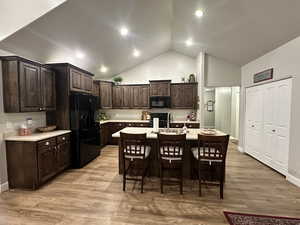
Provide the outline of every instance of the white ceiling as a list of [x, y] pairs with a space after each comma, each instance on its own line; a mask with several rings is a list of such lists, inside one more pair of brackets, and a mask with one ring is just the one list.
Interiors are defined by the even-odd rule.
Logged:
[[28, 0], [24, 1], [16, 0], [0, 0], [0, 10], [1, 8], [0, 19], [1, 23], [0, 30], [0, 41], [4, 39], [18, 30], [27, 25], [49, 11], [66, 1], [67, 0]]
[[[300, 35], [300, 0], [294, 0], [161, 0], [69, 0], [58, 7], [7, 38], [0, 43], [0, 48], [31, 59], [43, 62], [69, 62], [101, 76], [109, 77], [119, 73], [171, 49], [190, 56], [195, 57], [200, 51], [204, 51], [211, 55], [221, 58], [238, 65], [242, 65], [254, 59], [288, 41]], [[131, 34], [126, 38], [120, 37], [118, 29], [123, 25], [128, 25]], [[194, 11], [199, 8], [203, 9], [205, 15], [200, 19], [195, 18]], [[141, 50], [141, 57], [135, 59], [132, 55], [133, 47]], [[190, 47], [186, 47], [184, 42], [188, 38], [192, 38], [196, 44]], [[101, 74], [99, 69], [103, 64], [110, 69], [106, 74]], [[76, 58], [76, 52], [81, 52], [86, 56], [82, 59]]]

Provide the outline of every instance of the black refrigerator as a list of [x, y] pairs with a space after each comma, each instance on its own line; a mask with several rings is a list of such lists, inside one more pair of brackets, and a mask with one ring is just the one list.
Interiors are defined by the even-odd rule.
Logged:
[[81, 168], [94, 159], [100, 155], [100, 124], [95, 122], [95, 113], [97, 109], [97, 104], [98, 100], [95, 96], [77, 93], [72, 93], [70, 96], [70, 121], [72, 133], [71, 138], [72, 164], [73, 168]]

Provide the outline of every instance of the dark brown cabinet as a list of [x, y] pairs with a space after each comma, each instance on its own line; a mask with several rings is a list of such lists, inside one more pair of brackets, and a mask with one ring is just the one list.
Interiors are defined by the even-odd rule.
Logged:
[[46, 66], [55, 72], [56, 76], [55, 82], [57, 94], [56, 101], [56, 110], [52, 112], [47, 112], [46, 118], [47, 120], [47, 125], [56, 125], [58, 129], [65, 130], [70, 130], [70, 98], [71, 92], [76, 92], [83, 93], [92, 94], [93, 90], [93, 80], [92, 78], [93, 74], [68, 63], [56, 63], [54, 64], [47, 64]]
[[70, 72], [69, 70], [70, 76], [70, 90], [72, 91], [88, 93], [92, 93], [93, 89], [93, 81], [92, 76], [85, 73], [79, 70], [74, 68], [70, 68]]
[[92, 94], [97, 97], [100, 97], [100, 85], [98, 81], [93, 81], [93, 89]]
[[187, 128], [200, 128], [200, 124], [198, 123], [190, 123], [186, 122], [188, 123], [170, 123], [170, 128], [183, 128], [184, 124], [185, 124]]
[[56, 109], [55, 98], [56, 93], [55, 86], [55, 76], [54, 72], [38, 63], [16, 56], [9, 56], [7, 57], [1, 57], [2, 62], [3, 78], [3, 85], [4, 107], [5, 112], [26, 112], [47, 111]]
[[124, 92], [123, 86], [113, 86], [112, 91], [113, 99], [112, 97], [113, 104], [113, 108], [123, 108], [123, 103], [124, 95], [123, 90]]
[[197, 107], [197, 83], [179, 83], [177, 84], [171, 84], [171, 108], [180, 109], [196, 109]]
[[70, 166], [71, 161], [70, 144], [70, 134], [64, 134], [59, 136], [36, 142], [7, 141], [6, 142], [7, 161], [8, 171], [8, 179], [10, 188], [26, 188], [35, 189]]
[[20, 62], [19, 68], [20, 78], [19, 76], [20, 100], [20, 107], [21, 107], [20, 111], [24, 112], [28, 112], [41, 111], [42, 106], [41, 91], [41, 83], [40, 66], [22, 62]]
[[149, 85], [137, 85], [131, 87], [131, 108], [149, 108]]
[[113, 86], [113, 108], [119, 109], [134, 108], [140, 108], [138, 109], [145, 108], [149, 108], [149, 85], [115, 85], [117, 86]]
[[123, 90], [123, 103], [122, 108], [132, 108], [132, 86], [122, 86]]
[[99, 85], [100, 91], [100, 96], [101, 108], [104, 109], [111, 109], [113, 106], [113, 99], [112, 97], [113, 93], [112, 86], [113, 88], [112, 82], [100, 81]]
[[171, 80], [153, 80], [148, 82], [150, 82], [150, 96], [170, 96], [170, 90]]
[[104, 146], [108, 144], [117, 145], [118, 143], [118, 138], [113, 138], [112, 135], [113, 134], [121, 130], [126, 127], [150, 127], [150, 123], [146, 121], [144, 122], [108, 122], [100, 125], [101, 133], [100, 139], [101, 137], [101, 145]]
[[42, 67], [41, 70], [41, 81], [43, 89], [41, 91], [42, 93], [43, 109], [47, 111], [56, 109], [56, 97], [55, 78], [55, 73], [51, 70]]

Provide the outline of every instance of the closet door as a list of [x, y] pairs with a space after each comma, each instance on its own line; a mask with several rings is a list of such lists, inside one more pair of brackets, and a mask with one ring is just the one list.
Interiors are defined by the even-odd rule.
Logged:
[[288, 168], [289, 141], [290, 119], [291, 97], [291, 79], [283, 80], [284, 81], [277, 82], [276, 87], [276, 94], [274, 95], [275, 109], [273, 127], [272, 131], [276, 137], [276, 141], [274, 141], [273, 146], [274, 151], [273, 156], [273, 161], [275, 169], [276, 169], [286, 175]]
[[246, 90], [246, 131], [245, 142], [246, 152], [255, 157], [258, 158], [260, 157], [262, 153], [261, 146], [263, 145], [262, 141], [263, 115], [263, 104], [262, 97], [263, 93], [261, 88], [259, 86], [257, 87], [250, 88]]
[[264, 112], [263, 110], [264, 116], [263, 115], [264, 120], [264, 124], [263, 122], [264, 129], [263, 134], [264, 132], [264, 146], [262, 147], [262, 151], [265, 161], [266, 165], [272, 163], [273, 154], [274, 148], [275, 145], [276, 147], [276, 136], [274, 132], [273, 133], [274, 127], [275, 116], [276, 106], [276, 101], [274, 97], [277, 93], [276, 85], [273, 84], [275, 83], [270, 83], [272, 84], [263, 85], [263, 98]]

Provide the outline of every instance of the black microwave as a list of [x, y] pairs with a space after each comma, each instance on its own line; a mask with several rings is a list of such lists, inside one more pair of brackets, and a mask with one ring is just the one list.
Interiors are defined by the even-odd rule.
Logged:
[[171, 106], [171, 100], [170, 96], [153, 96], [151, 97], [150, 98], [150, 108], [170, 108]]

